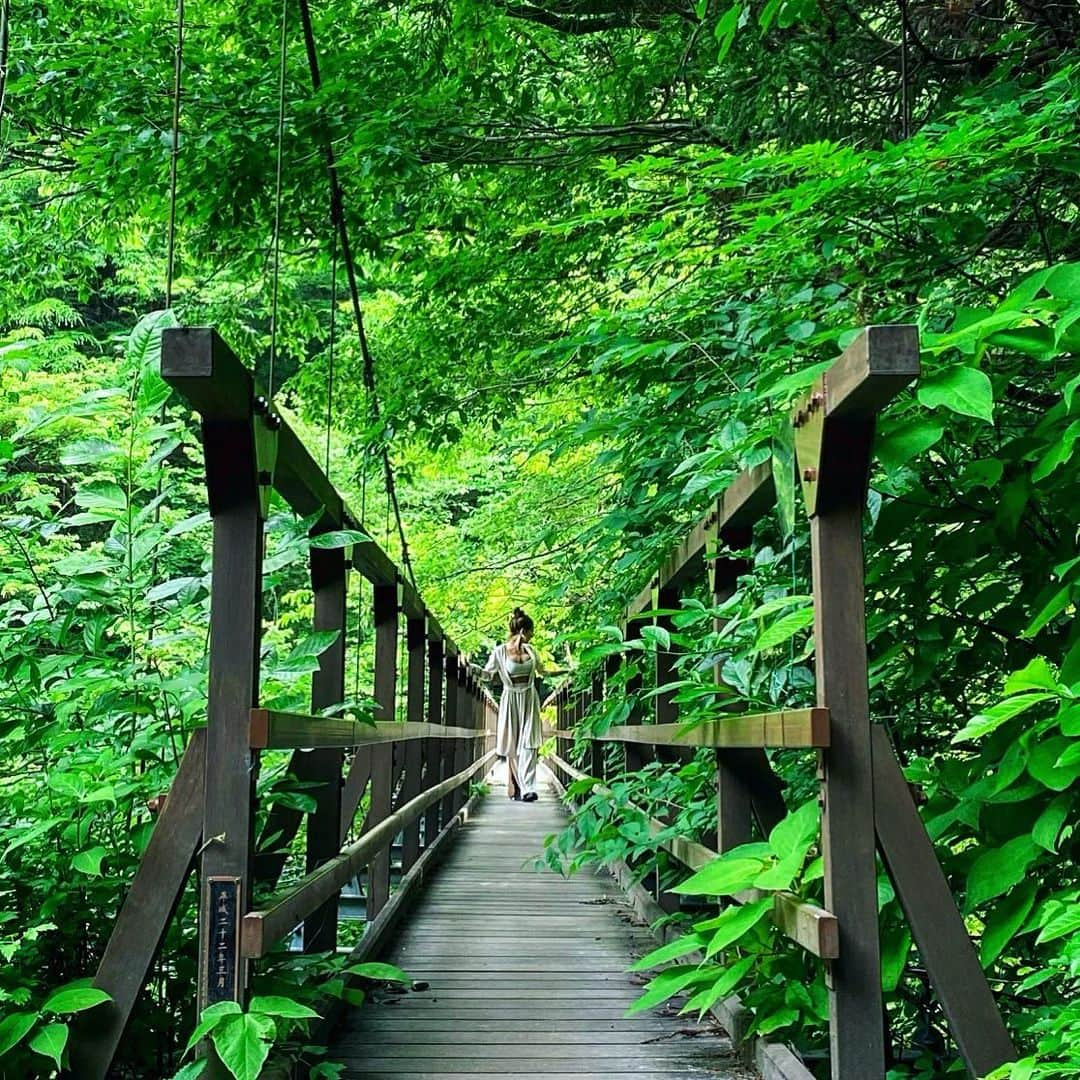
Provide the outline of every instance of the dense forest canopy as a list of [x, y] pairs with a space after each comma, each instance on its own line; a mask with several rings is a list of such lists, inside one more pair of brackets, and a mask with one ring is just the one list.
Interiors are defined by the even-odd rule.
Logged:
[[[0, 542], [7, 579], [0, 600], [0, 729], [5, 813], [0, 817], [0, 1060], [21, 1075], [46, 1074], [65, 1049], [65, 1010], [48, 1004], [55, 988], [91, 974], [118, 899], [152, 827], [144, 802], [168, 786], [185, 734], [204, 720], [207, 531], [196, 426], [154, 373], [161, 326], [213, 324], [274, 391], [379, 542], [400, 556], [380, 455], [391, 460], [416, 579], [430, 607], [469, 650], [489, 647], [516, 602], [540, 615], [541, 645], [587, 670], [620, 644], [611, 625], [674, 540], [747, 464], [776, 460], [781, 515], [760, 532], [755, 569], [727, 610], [734, 629], [718, 641], [706, 595], [679, 625], [687, 720], [706, 715], [716, 695], [694, 693], [721, 655], [727, 694], [758, 706], [807, 704], [812, 692], [805, 520], [791, 484], [788, 406], [865, 323], [916, 322], [923, 338], [923, 379], [881, 422], [867, 515], [872, 711], [889, 724], [1019, 1045], [1040, 1057], [1014, 1076], [1070, 1076], [1078, 1064], [1080, 931], [1074, 833], [1080, 754], [1077, 512], [1080, 501], [1080, 246], [1077, 230], [1080, 5], [1072, 1], [908, 0], [863, 4], [817, 0], [625, 0], [318, 6], [312, 13], [322, 86], [314, 93], [296, 5], [188, 1], [184, 14], [178, 142], [173, 129], [178, 12], [169, 2], [68, 5], [0, 0]], [[309, 634], [303, 524], [278, 507], [272, 517], [265, 700], [300, 708], [323, 638]], [[821, 976], [760, 926], [737, 946], [760, 960], [741, 988], [762, 1030], [814, 1050], [823, 1031]], [[887, 980], [899, 1075], [944, 1076], [952, 1059], [939, 1017], [918, 1021], [927, 985], [891, 890], [882, 882]], [[126, 1052], [132, 1072], [168, 1076], [195, 1021], [180, 984], [191, 975], [191, 927], [180, 920]], [[653, 769], [627, 783], [637, 803], [675, 802], [690, 828], [707, 831], [712, 775], [703, 762], [675, 773]], [[376, 413], [332, 223], [324, 147], [335, 156], [374, 370]], [[649, 843], [616, 828], [625, 808], [592, 800], [572, 839], [603, 859]], [[370, 666], [367, 601], [357, 594], [350, 640], [360, 644], [350, 707], [364, 710]], [[269, 756], [261, 794], [307, 805]], [[791, 810], [811, 794], [812, 763], [799, 761], [786, 775]], [[627, 714], [618, 694], [585, 721], [593, 731]], [[296, 960], [263, 974], [279, 990], [301, 981]], [[818, 876], [809, 846], [796, 886], [813, 897]], [[171, 167], [175, 166], [175, 269], [169, 275]]]

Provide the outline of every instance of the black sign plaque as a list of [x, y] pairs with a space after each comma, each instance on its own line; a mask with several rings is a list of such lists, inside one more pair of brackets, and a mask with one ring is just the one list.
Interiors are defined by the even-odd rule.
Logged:
[[233, 877], [208, 877], [207, 882], [207, 936], [204, 946], [209, 952], [206, 970], [207, 983], [204, 995], [204, 1007], [224, 1000], [239, 1000], [239, 903], [241, 879]]

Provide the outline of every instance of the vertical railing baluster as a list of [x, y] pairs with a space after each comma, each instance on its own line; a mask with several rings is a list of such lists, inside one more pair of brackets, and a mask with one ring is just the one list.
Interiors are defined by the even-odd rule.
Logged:
[[[437, 634], [428, 641], [428, 668], [427, 721], [432, 724], [443, 724], [444, 680], [443, 668], [444, 658], [442, 637]], [[443, 749], [446, 739], [432, 738], [425, 741], [425, 787], [433, 787], [443, 780]], [[424, 849], [433, 842], [440, 830], [440, 802], [435, 802], [427, 809], [424, 819]]]
[[[406, 626], [407, 663], [406, 698], [406, 721], [411, 722], [422, 722], [424, 718], [424, 699], [427, 638], [427, 618], [408, 618]], [[423, 762], [423, 746], [421, 740], [413, 739], [404, 744], [405, 759], [403, 785], [400, 801], [403, 805], [420, 793]], [[402, 872], [407, 873], [420, 855], [419, 818], [404, 829], [402, 840]]]
[[[398, 624], [401, 605], [400, 584], [374, 586], [375, 661], [374, 694], [378, 707], [377, 719], [387, 721], [395, 720], [398, 650]], [[369, 828], [383, 821], [391, 813], [393, 769], [393, 743], [375, 744], [371, 751], [371, 766], [370, 807], [364, 828]], [[389, 898], [391, 845], [387, 844], [373, 859], [368, 869], [367, 916], [370, 921], [382, 910]]]

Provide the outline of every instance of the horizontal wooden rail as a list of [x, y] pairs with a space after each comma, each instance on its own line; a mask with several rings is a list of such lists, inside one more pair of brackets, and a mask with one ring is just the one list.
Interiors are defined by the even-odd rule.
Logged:
[[774, 894], [772, 918], [775, 925], [789, 937], [811, 953], [823, 959], [836, 959], [839, 954], [839, 931], [836, 917], [824, 909], [802, 900], [787, 891]]
[[[839, 933], [837, 918], [826, 910], [786, 892], [774, 894], [772, 919], [777, 928], [793, 941], [822, 959], [835, 959], [839, 954]], [[660, 841], [658, 845], [689, 869], [696, 872], [719, 857], [717, 852], [701, 844], [682, 837], [674, 837]], [[651, 836], [656, 836], [670, 828], [634, 804], [629, 802], [627, 806], [645, 815]], [[549, 757], [574, 780], [592, 779], [555, 754]], [[754, 902], [767, 895], [760, 890], [748, 889], [732, 897], [738, 903]], [[611, 790], [597, 780], [593, 789], [601, 794], [612, 795]]]
[[389, 845], [400, 831], [419, 816], [426, 808], [469, 780], [489, 763], [496, 753], [492, 750], [465, 769], [424, 792], [376, 825], [356, 842], [292, 886], [288, 891], [273, 899], [267, 908], [249, 913], [243, 919], [241, 931], [241, 948], [246, 958], [259, 958], [265, 955], [275, 943], [291, 931], [308, 915], [336, 893], [381, 850]]
[[339, 748], [427, 739], [482, 739], [493, 733], [488, 731], [420, 722], [380, 721], [372, 724], [331, 717], [323, 717], [253, 708], [250, 721], [250, 746], [259, 749], [288, 749]]
[[758, 714], [736, 715], [689, 728], [681, 724], [646, 724], [614, 726], [598, 738], [605, 741], [640, 743], [667, 746], [730, 748], [820, 748], [829, 746], [829, 710], [823, 707]]

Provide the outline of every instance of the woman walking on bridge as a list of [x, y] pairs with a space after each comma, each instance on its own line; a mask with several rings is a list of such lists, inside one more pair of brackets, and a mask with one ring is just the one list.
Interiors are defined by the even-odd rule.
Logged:
[[534, 629], [534, 620], [520, 608], [515, 608], [509, 619], [509, 639], [492, 650], [485, 667], [471, 665], [476, 673], [489, 681], [499, 680], [502, 685], [497, 724], [496, 752], [508, 761], [508, 797], [528, 802], [535, 801], [538, 797], [535, 787], [538, 753], [542, 740], [539, 697], [535, 678], [558, 673], [546, 670], [536, 651], [530, 644]]

